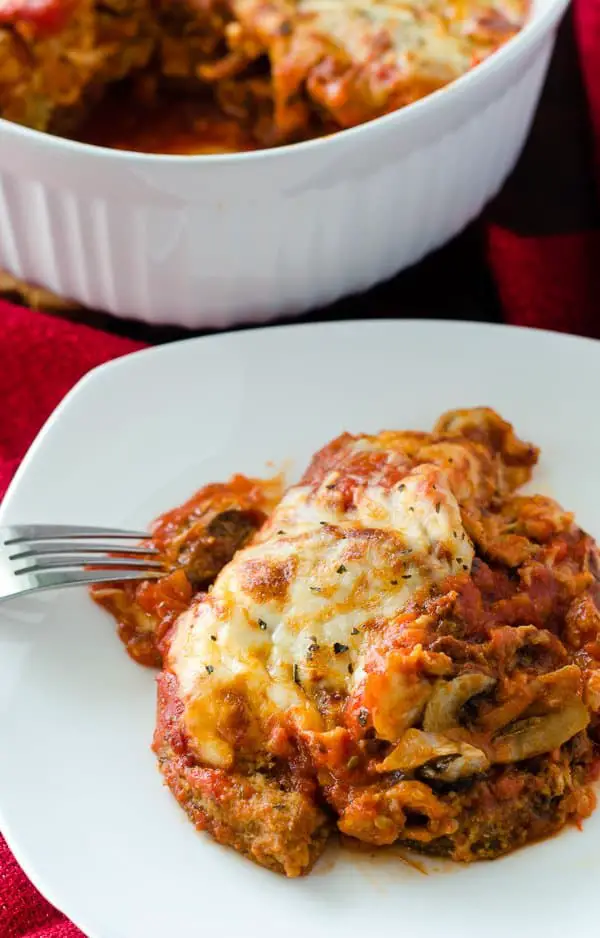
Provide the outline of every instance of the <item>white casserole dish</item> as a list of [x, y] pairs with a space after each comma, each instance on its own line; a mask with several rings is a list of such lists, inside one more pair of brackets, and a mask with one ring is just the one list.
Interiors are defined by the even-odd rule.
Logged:
[[447, 87], [395, 113], [330, 137], [278, 149], [230, 155], [154, 156], [97, 148], [49, 136], [0, 120], [0, 266], [16, 276], [89, 306], [125, 317], [196, 328], [217, 327], [297, 314], [369, 287], [412, 264], [460, 231], [498, 190], [520, 154], [536, 106], [554, 42], [558, 22], [569, 0], [537, 0], [527, 26], [488, 60]]

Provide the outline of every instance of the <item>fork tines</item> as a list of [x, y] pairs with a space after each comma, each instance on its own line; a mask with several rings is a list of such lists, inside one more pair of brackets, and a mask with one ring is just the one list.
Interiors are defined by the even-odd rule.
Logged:
[[6, 550], [15, 575], [55, 570], [85, 570], [91, 573], [99, 570], [112, 571], [115, 579], [119, 579], [119, 571], [130, 571], [141, 576], [146, 570], [150, 576], [164, 572], [164, 561], [158, 558], [160, 553], [152, 544], [127, 543], [149, 537], [148, 533], [127, 531], [111, 528], [58, 525], [23, 525], [3, 529], [0, 538], [0, 546]]

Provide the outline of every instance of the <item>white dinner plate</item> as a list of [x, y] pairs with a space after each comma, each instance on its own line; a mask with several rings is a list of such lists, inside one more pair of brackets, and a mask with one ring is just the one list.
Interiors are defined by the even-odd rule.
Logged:
[[[406, 935], [412, 938], [508, 938], [554, 938], [598, 933], [597, 885], [600, 880], [600, 810], [582, 826], [493, 862], [467, 866], [429, 862], [427, 875], [392, 854], [382, 858], [332, 850], [305, 879], [288, 880], [258, 867], [196, 832], [161, 781], [150, 746], [154, 717], [154, 674], [128, 660], [109, 618], [81, 591], [65, 591], [0, 606], [0, 826], [22, 866], [41, 891], [93, 938], [303, 938], [310, 936]], [[543, 447], [534, 486], [575, 511], [582, 526], [600, 537], [600, 437], [596, 417], [600, 393], [600, 344], [588, 340], [490, 325], [373, 321], [264, 329], [192, 340], [138, 353], [93, 371], [68, 395], [39, 436], [19, 470], [0, 510], [0, 522], [69, 522], [139, 527], [210, 480], [222, 480], [235, 471], [258, 475], [287, 462], [292, 479], [319, 446], [342, 431], [376, 431], [381, 428], [430, 428], [438, 414], [449, 408], [488, 404], [514, 423], [519, 434]]]

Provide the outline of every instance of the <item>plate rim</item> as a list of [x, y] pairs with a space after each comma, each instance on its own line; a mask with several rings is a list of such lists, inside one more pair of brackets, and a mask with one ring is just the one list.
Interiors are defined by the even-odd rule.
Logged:
[[78, 379], [59, 402], [41, 426], [20, 462], [0, 502], [0, 524], [3, 517], [6, 503], [11, 497], [30, 461], [54, 423], [71, 403], [72, 399], [100, 375], [114, 369], [123, 369], [132, 359], [161, 355], [173, 348], [195, 343], [222, 344], [247, 335], [269, 332], [290, 332], [300, 330], [306, 331], [356, 326], [361, 330], [366, 326], [386, 324], [391, 328], [409, 326], [443, 326], [458, 330], [465, 327], [481, 330], [507, 332], [523, 335], [532, 333], [554, 338], [562, 342], [588, 346], [595, 345], [600, 349], [600, 339], [543, 328], [493, 322], [484, 322], [465, 319], [450, 319], [413, 317], [400, 319], [380, 317], [354, 319], [350, 318], [296, 323], [282, 323], [271, 325], [249, 326], [203, 335], [185, 337], [168, 342], [152, 345], [123, 354], [93, 367]]

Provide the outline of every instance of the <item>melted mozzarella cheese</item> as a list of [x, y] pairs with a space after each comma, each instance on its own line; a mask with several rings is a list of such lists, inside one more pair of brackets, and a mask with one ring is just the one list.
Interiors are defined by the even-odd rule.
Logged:
[[[264, 738], [270, 717], [286, 711], [305, 730], [322, 726], [317, 700], [322, 693], [347, 695], [365, 676], [362, 668], [363, 650], [371, 623], [398, 615], [414, 595], [424, 595], [449, 575], [469, 571], [474, 550], [463, 528], [460, 511], [443, 472], [434, 465], [420, 465], [404, 476], [401, 482], [386, 488], [376, 475], [356, 488], [352, 508], [344, 508], [327, 476], [318, 488], [300, 485], [290, 489], [253, 545], [239, 552], [218, 577], [211, 593], [180, 617], [171, 647], [168, 664], [178, 679], [185, 710], [184, 719], [198, 755], [210, 764], [228, 767], [233, 762], [236, 739], [232, 726], [242, 705], [246, 730], [255, 722], [258, 738]], [[401, 453], [388, 457], [402, 459]]]
[[376, 57], [379, 62], [395, 65], [406, 76], [415, 74], [444, 81], [450, 80], [470, 69], [475, 54], [491, 51], [492, 45], [487, 30], [478, 28], [478, 20], [492, 19], [492, 14], [497, 18], [499, 31], [495, 42], [503, 41], [502, 29], [519, 26], [522, 22], [525, 5], [521, 0], [505, 0], [487, 5], [471, 0], [453, 4], [447, 0], [323, 0], [298, 0], [297, 10], [311, 32], [327, 38], [342, 48], [353, 62], [365, 65]]
[[[314, 51], [320, 44], [325, 55], [337, 53], [355, 68], [366, 70], [361, 86], [363, 95], [365, 75], [368, 71], [368, 100], [373, 108], [383, 107], [392, 88], [405, 84], [404, 93], [410, 98], [410, 86], [421, 81], [432, 88], [446, 83], [463, 74], [505, 41], [523, 25], [529, 8], [529, 0], [351, 0], [233, 0], [233, 9], [240, 22], [248, 24], [249, 34], [279, 40], [284, 24], [291, 29], [293, 56], [298, 60], [297, 69], [310, 68], [321, 59]], [[419, 98], [425, 91], [415, 86], [415, 95]], [[276, 46], [272, 52], [277, 60], [281, 52]]]
[[312, 17], [311, 27], [322, 35], [330, 37], [344, 49], [352, 61], [363, 64], [370, 60], [377, 39], [384, 33], [391, 44], [387, 59], [407, 71], [412, 71], [416, 62], [448, 79], [468, 69], [472, 54], [472, 45], [465, 36], [454, 35], [444, 28], [440, 18], [417, 6], [376, 0], [349, 3], [345, 0], [300, 0], [299, 11]]

